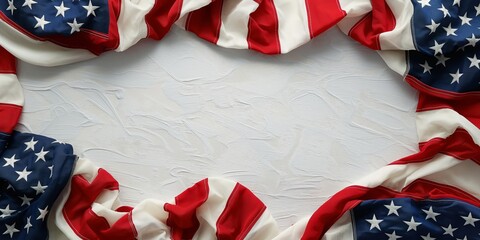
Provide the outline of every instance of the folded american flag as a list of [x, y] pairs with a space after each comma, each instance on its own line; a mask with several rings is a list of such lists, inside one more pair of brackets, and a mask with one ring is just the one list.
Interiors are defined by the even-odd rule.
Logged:
[[[0, 239], [164, 239], [389, 239], [480, 239], [480, 179], [479, 82], [480, 0], [337, 0], [314, 1], [310, 0], [201, 0], [130, 1], [108, 0], [7, 0], [0, 3], [0, 72]], [[71, 146], [43, 136], [14, 132], [23, 104], [22, 90], [16, 76], [15, 57], [37, 65], [59, 65], [87, 59], [110, 50], [123, 51], [144, 38], [161, 39], [174, 23], [208, 41], [224, 47], [253, 49], [268, 54], [285, 53], [303, 44], [334, 25], [358, 42], [378, 51], [389, 67], [403, 76], [410, 85], [419, 91], [417, 126], [420, 144], [418, 153], [393, 162], [340, 191], [309, 216], [285, 230], [280, 230], [265, 205], [244, 186], [224, 179], [210, 178], [200, 181], [170, 202], [148, 199], [133, 207], [122, 206], [117, 198], [119, 185], [106, 170], [97, 168], [88, 160], [75, 157]]]

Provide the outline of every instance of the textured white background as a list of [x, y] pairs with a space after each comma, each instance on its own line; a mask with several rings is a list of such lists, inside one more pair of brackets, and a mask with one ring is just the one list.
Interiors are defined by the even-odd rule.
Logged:
[[134, 205], [146, 198], [169, 200], [194, 183], [208, 176], [219, 176], [240, 182], [252, 190], [268, 207], [283, 229], [312, 212], [337, 191], [385, 164], [414, 152], [417, 145], [414, 116], [417, 95], [398, 75], [390, 71], [375, 52], [359, 45], [334, 28], [306, 45], [286, 55], [268, 56], [245, 50], [224, 49], [205, 42], [191, 34], [175, 28], [160, 42], [145, 40], [123, 53], [109, 53], [91, 61], [55, 68], [43, 68], [20, 63], [19, 75], [26, 94], [26, 106], [18, 129], [45, 135], [73, 144], [77, 154], [88, 158], [109, 171], [121, 183], [121, 200], [127, 205]]

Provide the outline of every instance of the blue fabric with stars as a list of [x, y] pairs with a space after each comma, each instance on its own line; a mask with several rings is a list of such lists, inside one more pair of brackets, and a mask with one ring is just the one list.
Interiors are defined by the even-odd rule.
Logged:
[[476, 91], [480, 91], [480, 60], [479, 49], [476, 44], [480, 39], [480, 0], [411, 0], [414, 7], [414, 12], [412, 20], [412, 30], [415, 46], [418, 51], [409, 51], [407, 57], [409, 69], [408, 74], [425, 84], [431, 87], [449, 92], [462, 93]]
[[59, 35], [70, 35], [75, 33], [81, 29], [104, 34], [108, 34], [109, 26], [109, 15], [108, 0], [52, 0], [1, 0], [0, 7], [1, 14], [28, 32], [39, 37]]
[[48, 212], [50, 211], [54, 202], [70, 178], [76, 158], [73, 154], [73, 150], [71, 145], [60, 143], [50, 138], [32, 134], [14, 132], [7, 143], [6, 147], [0, 156], [0, 239], [48, 239], [47, 222]]
[[420, 239], [424, 240], [463, 239], [480, 239], [480, 208], [461, 201], [449, 199], [416, 201], [409, 198], [398, 198], [396, 199], [370, 200], [361, 203], [351, 211], [353, 222], [355, 239], [361, 240], [384, 239], [392, 240], [399, 239]]

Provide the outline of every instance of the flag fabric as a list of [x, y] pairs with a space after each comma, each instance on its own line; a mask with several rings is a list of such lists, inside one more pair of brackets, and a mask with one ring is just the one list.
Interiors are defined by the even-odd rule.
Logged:
[[[478, 99], [480, 64], [477, 44], [480, 39], [480, 0], [326, 0], [322, 1], [304, 0], [196, 0], [133, 1], [107, 0], [5, 0], [0, 5], [0, 239], [316, 239], [425, 239], [480, 239], [480, 145], [480, 117]], [[144, 38], [161, 39], [174, 24], [222, 47], [250, 49], [269, 54], [286, 53], [335, 25], [352, 38], [379, 53], [391, 69], [401, 74], [408, 83], [419, 92], [417, 112], [417, 128], [419, 140], [419, 152], [381, 168], [334, 195], [313, 213], [286, 229], [280, 229], [264, 204], [243, 185], [225, 179], [209, 178], [202, 180], [170, 201], [147, 199], [135, 206], [123, 206], [119, 200], [119, 183], [104, 169], [98, 168], [88, 160], [75, 157], [71, 146], [40, 135], [14, 132], [23, 104], [22, 90], [16, 76], [15, 57], [37, 65], [51, 66], [89, 59], [107, 51], [124, 51]]]

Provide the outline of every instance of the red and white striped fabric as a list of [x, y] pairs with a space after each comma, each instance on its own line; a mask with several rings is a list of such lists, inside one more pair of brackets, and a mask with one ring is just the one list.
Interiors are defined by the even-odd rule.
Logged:
[[[0, 134], [10, 134], [15, 127], [19, 119], [21, 114], [24, 101], [23, 96], [23, 92], [19, 82], [16, 75], [16, 61], [14, 56], [9, 53], [4, 49], [0, 47], [0, 117]], [[0, 141], [0, 146], [3, 148], [4, 145]]]
[[[171, 201], [146, 200], [134, 207], [123, 207], [118, 199], [119, 185], [106, 170], [97, 168], [88, 160], [78, 158], [69, 182], [51, 209], [47, 225], [52, 239], [333, 239], [377, 239], [381, 236], [386, 239], [433, 239], [448, 235], [460, 239], [478, 237], [480, 216], [480, 189], [479, 184], [480, 142], [478, 100], [480, 62], [476, 57], [479, 50], [477, 46], [480, 5], [478, 0], [417, 1], [391, 0], [372, 1], [364, 0], [242, 0], [218, 0], [214, 1], [170, 0], [161, 1], [145, 0], [133, 1], [105, 0], [107, 32], [100, 33], [80, 24], [74, 16], [61, 22], [71, 27], [64, 36], [54, 29], [47, 29], [53, 19], [37, 16], [28, 20], [14, 20], [15, 14], [33, 10], [31, 1], [22, 8], [13, 0], [0, 11], [0, 45], [8, 51], [0, 48], [0, 132], [4, 133], [4, 146], [19, 117], [24, 102], [15, 73], [15, 57], [37, 65], [51, 66], [89, 59], [106, 51], [124, 51], [144, 38], [161, 39], [174, 24], [220, 46], [254, 50], [269, 54], [287, 53], [335, 25], [348, 35], [364, 45], [377, 50], [393, 70], [405, 76], [407, 82], [420, 92], [417, 121], [420, 149], [418, 153], [391, 163], [339, 192], [312, 214], [285, 230], [278, 229], [276, 223], [263, 203], [242, 185], [224, 179], [210, 178], [197, 183]], [[391, 205], [379, 204], [387, 214], [372, 208], [365, 218], [359, 217], [364, 208], [386, 200], [391, 201]], [[88, 5], [74, 5], [93, 18], [100, 5], [94, 7], [90, 0]], [[12, 237], [18, 229], [6, 224], [4, 235]], [[458, 214], [455, 219], [466, 222], [444, 224], [449, 219], [442, 216]], [[407, 217], [399, 220], [407, 225], [388, 226], [387, 222], [395, 222], [394, 216]], [[56, 6], [57, 16], [64, 15], [67, 10], [63, 4]], [[46, 6], [53, 3], [37, 0], [39, 5]], [[452, 206], [438, 207], [441, 202], [449, 202]], [[0, 206], [3, 215], [10, 207]], [[411, 205], [399, 205], [406, 200], [412, 201]], [[42, 36], [44, 30], [53, 32]], [[430, 208], [422, 208], [426, 204], [430, 204]]]

